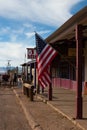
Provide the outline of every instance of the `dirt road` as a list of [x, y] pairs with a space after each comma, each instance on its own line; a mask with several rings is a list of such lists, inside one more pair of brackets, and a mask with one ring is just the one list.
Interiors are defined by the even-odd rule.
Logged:
[[62, 115], [52, 109], [51, 107], [44, 103], [35, 96], [34, 99], [34, 101], [32, 102], [24, 95], [23, 94], [20, 90], [16, 89], [15, 89], [18, 94], [20, 99], [24, 105], [26, 109], [27, 113], [30, 113], [34, 119], [34, 122], [35, 120], [38, 124], [38, 125], [42, 126], [40, 127], [44, 129], [42, 130], [81, 130], [81, 129], [76, 127], [72, 122]]
[[14, 93], [11, 88], [0, 87], [0, 130], [32, 130], [28, 123], [21, 107], [18, 103], [17, 99]]
[[6, 88], [0, 87], [0, 130], [32, 130], [27, 119], [25, 114], [24, 113], [23, 109], [20, 104], [18, 99], [19, 97], [20, 100], [23, 104], [26, 109], [27, 113], [31, 113], [29, 114], [33, 117], [30, 119], [35, 119], [33, 120], [37, 122], [38, 126], [41, 126], [42, 129], [45, 130], [81, 130], [81, 129], [76, 127], [73, 123], [66, 118], [64, 117], [60, 114], [54, 111], [51, 107], [44, 103], [35, 96], [34, 99], [34, 101], [32, 102], [24, 95], [23, 94], [20, 89], [16, 88], [15, 90], [18, 94], [20, 96], [17, 98], [15, 95], [14, 90], [10, 88]]

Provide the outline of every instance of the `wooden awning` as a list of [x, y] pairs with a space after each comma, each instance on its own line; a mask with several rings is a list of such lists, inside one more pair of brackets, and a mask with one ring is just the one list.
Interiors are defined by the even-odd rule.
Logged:
[[87, 39], [87, 6], [85, 7], [73, 16], [59, 28], [53, 33], [45, 39], [47, 43], [52, 44], [56, 42], [58, 43], [58, 42], [62, 40], [67, 40], [65, 39], [69, 40], [74, 38], [75, 36], [75, 28], [77, 24], [81, 24], [83, 27], [83, 37], [85, 38], [86, 37]]

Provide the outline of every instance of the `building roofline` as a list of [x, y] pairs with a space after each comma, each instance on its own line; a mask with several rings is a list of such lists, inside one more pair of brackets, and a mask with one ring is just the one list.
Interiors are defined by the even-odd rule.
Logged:
[[79, 24], [84, 24], [85, 26], [85, 21], [87, 21], [87, 6], [86, 6], [74, 15], [61, 26], [59, 27], [61, 28], [59, 28], [49, 36], [45, 39], [47, 43], [51, 43], [50, 44], [58, 40], [61, 40], [63, 36], [67, 34], [73, 30], [74, 30], [76, 25]]

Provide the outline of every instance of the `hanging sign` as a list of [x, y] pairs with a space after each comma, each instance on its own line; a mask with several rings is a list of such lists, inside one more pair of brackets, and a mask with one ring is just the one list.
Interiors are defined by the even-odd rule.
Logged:
[[[76, 48], [69, 48], [68, 51], [68, 56], [76, 56]], [[83, 57], [85, 54], [85, 49], [83, 47], [82, 52]]]
[[36, 57], [36, 49], [34, 48], [27, 48], [27, 59], [35, 59]]
[[76, 48], [69, 48], [68, 51], [68, 56], [76, 56]]

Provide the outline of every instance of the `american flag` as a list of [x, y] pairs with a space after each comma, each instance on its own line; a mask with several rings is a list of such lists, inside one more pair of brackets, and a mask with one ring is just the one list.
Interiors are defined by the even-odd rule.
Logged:
[[49, 85], [51, 82], [50, 67], [50, 65], [52, 61], [57, 54], [57, 52], [49, 45], [36, 33], [35, 36], [36, 40], [36, 44], [37, 58], [37, 62], [38, 76], [38, 80], [41, 86], [44, 87], [49, 86]]

